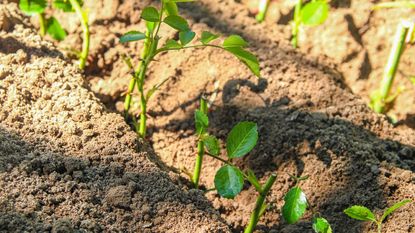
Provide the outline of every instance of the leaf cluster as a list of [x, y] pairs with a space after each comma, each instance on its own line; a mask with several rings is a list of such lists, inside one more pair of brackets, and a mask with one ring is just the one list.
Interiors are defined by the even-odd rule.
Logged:
[[[221, 45], [213, 44], [213, 42], [221, 36], [207, 31], [202, 32], [199, 39], [199, 43], [191, 46], [189, 45], [196, 37], [196, 33], [192, 31], [187, 20], [178, 14], [178, 10], [177, 3], [182, 2], [190, 2], [193, 0], [163, 0], [163, 9], [159, 10], [157, 8], [150, 6], [145, 7], [142, 11], [141, 18], [146, 21], [148, 31], [151, 31], [163, 24], [167, 25], [172, 28], [178, 31], [178, 40], [168, 39], [162, 47], [157, 49], [157, 53], [172, 50], [177, 50], [189, 48], [210, 47], [214, 47], [223, 49], [231, 53], [235, 56], [251, 70], [256, 76], [260, 77], [260, 69], [258, 60], [255, 55], [245, 49], [249, 44], [241, 37], [237, 35], [232, 35], [226, 38]], [[134, 30], [127, 33], [120, 37], [120, 42], [123, 43], [142, 40], [146, 39], [149, 36], [146, 33]]]
[[376, 218], [375, 214], [369, 209], [367, 207], [363, 206], [355, 205], [348, 208], [344, 210], [344, 213], [350, 217], [357, 220], [366, 221], [372, 222], [377, 224], [380, 233], [381, 225], [383, 222], [387, 217], [398, 209], [412, 201], [408, 199], [399, 202], [386, 209], [380, 218]]
[[[48, 6], [48, 0], [19, 0], [19, 7], [22, 11], [24, 13], [28, 15], [40, 15], [40, 17], [44, 17], [43, 15]], [[56, 40], [60, 41], [65, 39], [67, 35], [66, 31], [63, 28], [56, 18], [51, 16], [46, 19], [45, 27], [46, 25], [46, 31], [50, 36]], [[69, 0], [53, 0], [52, 7], [55, 9], [61, 10], [65, 12], [75, 12]], [[83, 4], [83, 0], [77, 0], [81, 6]]]

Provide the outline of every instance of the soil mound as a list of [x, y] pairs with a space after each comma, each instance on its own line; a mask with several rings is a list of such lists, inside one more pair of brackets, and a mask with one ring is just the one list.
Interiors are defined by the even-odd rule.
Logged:
[[82, 75], [78, 72], [76, 67], [63, 59], [63, 55], [48, 42], [43, 41], [33, 30], [25, 26], [27, 22], [18, 12], [16, 4], [0, 5], [0, 186], [0, 232], [103, 232], [228, 232], [229, 229], [200, 191], [189, 190], [182, 185], [178, 176], [166, 173], [148, 159], [155, 156], [148, 146], [138, 141], [121, 116], [114, 113], [109, 113], [89, 89]]
[[[280, 210], [283, 203], [283, 196], [293, 184], [287, 173], [312, 176], [301, 185], [309, 198], [310, 209], [328, 218], [336, 232], [367, 232], [372, 228], [367, 224], [352, 220], [341, 212], [353, 204], [365, 205], [377, 212], [404, 198], [415, 199], [414, 150], [415, 140], [411, 130], [395, 131], [385, 118], [372, 112], [362, 99], [353, 94], [345, 83], [342, 74], [325, 57], [310, 57], [292, 50], [279, 27], [264, 27], [255, 23], [245, 6], [232, 1], [205, 1], [184, 5], [183, 14], [191, 19], [192, 29], [198, 33], [206, 29], [223, 34], [237, 33], [248, 40], [261, 61], [263, 79], [255, 79], [243, 65], [227, 53], [213, 49], [180, 51], [161, 55], [149, 70], [148, 88], [170, 77], [170, 81], [156, 95], [149, 105], [150, 140], [157, 153], [167, 166], [192, 170], [196, 151], [195, 143], [193, 113], [202, 94], [211, 94], [214, 90], [214, 83], [219, 82], [219, 93], [210, 113], [211, 133], [224, 140], [231, 127], [239, 121], [250, 120], [258, 123], [260, 131], [259, 145], [249, 156], [239, 161], [240, 167], [253, 169], [263, 182], [271, 172], [277, 172], [279, 177], [268, 199], [274, 204], [261, 220], [259, 230], [263, 232], [311, 232], [310, 213], [298, 224], [289, 226], [280, 218]], [[122, 53], [139, 54], [140, 42], [121, 46], [115, 37], [129, 30], [143, 30], [143, 23], [132, 13], [140, 11], [148, 2], [131, 2], [112, 1], [118, 4], [117, 17], [95, 21], [94, 25], [98, 28], [93, 36], [97, 42], [92, 57], [96, 61], [89, 72], [92, 77], [92, 88], [110, 108], [121, 110], [122, 100], [118, 95], [126, 90], [129, 79], [129, 71], [119, 58]], [[255, 190], [247, 186], [236, 201], [221, 199], [214, 193], [206, 194], [235, 232], [239, 232], [247, 222], [255, 201]], [[411, 219], [415, 212], [412, 203], [391, 216], [385, 224], [385, 232], [414, 232], [414, 227]], [[214, 172], [222, 165], [206, 158], [201, 182], [208, 188], [212, 188]], [[174, 36], [174, 31], [163, 29], [163, 37]]]

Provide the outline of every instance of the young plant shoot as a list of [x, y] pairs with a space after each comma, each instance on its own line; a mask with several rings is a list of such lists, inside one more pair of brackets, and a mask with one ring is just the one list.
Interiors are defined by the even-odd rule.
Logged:
[[256, 20], [259, 22], [263, 22], [265, 19], [268, 9], [270, 2], [270, 0], [259, 0], [259, 4], [258, 9], [259, 10], [256, 16]]
[[368, 221], [374, 223], [376, 223], [377, 227], [377, 233], [381, 233], [382, 229], [382, 224], [386, 217], [395, 211], [399, 208], [413, 201], [409, 200], [404, 200], [402, 201], [397, 203], [392, 206], [386, 210], [380, 218], [376, 218], [374, 213], [373, 213], [367, 208], [363, 206], [360, 206], [356, 205], [346, 209], [344, 212], [346, 214], [351, 218], [363, 221]]
[[299, 186], [299, 183], [304, 180], [308, 179], [308, 176], [300, 177], [291, 176], [291, 178], [295, 180], [295, 186], [288, 191], [284, 198], [285, 203], [284, 204], [282, 209], [282, 213], [283, 217], [287, 223], [292, 224], [296, 223], [304, 214], [308, 206], [308, 204], [306, 196]]
[[201, 99], [200, 109], [195, 111], [195, 118], [196, 132], [198, 136], [198, 152], [195, 165], [193, 178], [192, 180], [196, 188], [198, 187], [202, 164], [203, 156], [205, 154], [226, 164], [220, 168], [217, 172], [214, 179], [215, 188], [220, 196], [232, 199], [239, 194], [242, 190], [245, 179], [254, 186], [258, 194], [254, 209], [251, 215], [250, 220], [244, 232], [247, 233], [253, 233], [260, 218], [265, 212], [267, 208], [267, 204], [265, 204], [265, 200], [272, 186], [276, 180], [276, 174], [272, 174], [265, 183], [264, 185], [261, 185], [254, 173], [250, 169], [245, 173], [232, 163], [233, 159], [243, 157], [251, 151], [257, 143], [258, 137], [257, 124], [250, 122], [241, 122], [234, 126], [227, 138], [226, 147], [227, 155], [227, 159], [219, 158], [220, 150], [219, 140], [215, 137], [207, 133], [209, 122], [207, 114], [207, 105], [206, 100]]
[[379, 89], [371, 93], [369, 106], [377, 113], [386, 113], [388, 104], [392, 103], [399, 94], [399, 91], [392, 95], [390, 94], [399, 64], [401, 56], [405, 49], [406, 43], [410, 42], [412, 33], [410, 33], [414, 26], [414, 22], [409, 20], [402, 20], [398, 26], [386, 66], [385, 67], [383, 78]]
[[329, 11], [329, 6], [326, 0], [313, 0], [303, 6], [303, 0], [297, 0], [295, 7], [294, 14], [294, 18], [292, 22], [292, 38], [291, 42], [293, 47], [296, 48], [298, 47], [298, 39], [300, 27], [301, 25], [312, 26], [316, 26], [322, 24], [327, 19]]
[[[19, 7], [25, 14], [32, 15], [37, 15], [39, 19], [39, 23], [40, 27], [39, 33], [42, 37], [48, 34], [56, 40], [60, 41], [64, 40], [67, 35], [66, 31], [62, 27], [58, 21], [55, 17], [51, 17], [47, 18], [44, 13], [46, 9], [48, 4], [47, 0], [19, 0]], [[79, 68], [83, 70], [85, 67], [88, 54], [89, 50], [89, 32], [87, 12], [83, 11], [81, 7], [84, 1], [80, 0], [53, 0], [52, 4], [53, 8], [61, 10], [65, 12], [76, 12], [81, 21], [83, 32], [83, 43], [82, 52], [78, 53], [79, 59]]]
[[[232, 35], [226, 38], [221, 45], [211, 43], [220, 36], [209, 32], [203, 32], [198, 43], [193, 45], [188, 45], [196, 38], [196, 33], [191, 30], [187, 21], [178, 14], [178, 8], [176, 3], [181, 2], [189, 2], [193, 0], [162, 0], [160, 10], [150, 6], [144, 8], [141, 14], [141, 18], [146, 22], [146, 32], [132, 31], [126, 33], [120, 39], [121, 43], [144, 40], [144, 46], [141, 52], [140, 61], [137, 67], [133, 72], [133, 76], [129, 85], [124, 103], [125, 115], [128, 116], [132, 100], [131, 96], [136, 86], [140, 97], [140, 122], [139, 135], [144, 138], [146, 135], [147, 127], [146, 123], [147, 119], [147, 104], [152, 95], [155, 93], [166, 80], [150, 89], [146, 92], [145, 83], [147, 70], [149, 65], [155, 58], [158, 54], [169, 51], [195, 48], [212, 47], [225, 50], [233, 54], [251, 70], [257, 76], [261, 75], [258, 61], [256, 57], [245, 49], [249, 44], [243, 38], [237, 35]], [[160, 41], [159, 32], [162, 25], [167, 25], [178, 31], [179, 40], [169, 39], [163, 46], [158, 46]], [[131, 61], [129, 66], [132, 67]]]

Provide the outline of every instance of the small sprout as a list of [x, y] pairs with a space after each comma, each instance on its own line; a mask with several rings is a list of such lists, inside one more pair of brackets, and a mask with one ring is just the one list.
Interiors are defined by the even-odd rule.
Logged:
[[328, 221], [324, 218], [320, 217], [317, 217], [313, 219], [313, 223], [312, 227], [315, 232], [316, 233], [331, 233], [333, 232], [331, 227]]
[[268, 9], [270, 2], [270, 0], [260, 0], [259, 3], [258, 10], [258, 14], [256, 16], [256, 20], [259, 22], [263, 22], [265, 19]]
[[[223, 45], [210, 44], [220, 36], [209, 32], [203, 32], [200, 39], [200, 43], [191, 44], [197, 34], [191, 30], [187, 21], [179, 15], [177, 3], [184, 2], [192, 2], [192, 0], [162, 0], [160, 10], [150, 6], [145, 7], [142, 11], [141, 18], [146, 21], [147, 30], [144, 32], [133, 31], [127, 33], [120, 37], [120, 42], [123, 43], [144, 40], [144, 46], [141, 52], [140, 61], [136, 69], [134, 70], [133, 75], [127, 90], [124, 104], [125, 116], [128, 116], [132, 103], [132, 94], [137, 86], [140, 98], [140, 123], [139, 136], [145, 138], [147, 129], [146, 123], [147, 119], [147, 103], [149, 99], [144, 91], [145, 89], [145, 84], [147, 69], [149, 65], [157, 55], [163, 52], [184, 49], [210, 47], [222, 49], [231, 53], [235, 56], [251, 70], [256, 76], [260, 77], [260, 68], [258, 59], [251, 53], [244, 49], [249, 44], [238, 35], [232, 35], [225, 39]], [[167, 39], [163, 46], [159, 46], [159, 29], [165, 24], [178, 31], [179, 36], [179, 40]], [[151, 90], [153, 94], [160, 86]]]
[[251, 215], [249, 223], [245, 229], [244, 233], [253, 233], [260, 218], [265, 212], [268, 206], [264, 201], [276, 179], [276, 174], [272, 174], [265, 183], [264, 185], [261, 185], [254, 173], [250, 169], [245, 173], [232, 163], [232, 159], [242, 157], [249, 153], [257, 143], [258, 137], [257, 125], [252, 122], [241, 122], [234, 126], [228, 136], [226, 145], [227, 159], [219, 158], [220, 150], [219, 140], [215, 137], [208, 134], [207, 129], [209, 124], [209, 120], [207, 115], [208, 109], [207, 101], [201, 97], [200, 105], [200, 109], [195, 111], [195, 123], [196, 133], [198, 137], [198, 150], [192, 181], [197, 189], [198, 188], [203, 158], [207, 150], [207, 155], [225, 164], [216, 172], [214, 180], [215, 188], [220, 196], [229, 199], [233, 199], [242, 191], [245, 180], [252, 184], [259, 194], [256, 201], [255, 207]]
[[294, 18], [292, 22], [293, 25], [292, 30], [292, 44], [295, 49], [298, 45], [298, 37], [299, 29], [301, 25], [312, 26], [316, 26], [322, 24], [327, 19], [329, 11], [329, 6], [326, 0], [313, 0], [303, 6], [303, 0], [297, 0], [295, 7], [294, 14]]
[[[19, 7], [25, 14], [32, 15], [37, 15], [39, 19], [39, 24], [40, 26], [39, 33], [42, 37], [46, 35], [46, 33], [56, 40], [61, 41], [65, 39], [67, 35], [66, 31], [62, 27], [56, 18], [52, 16], [48, 18], [46, 17], [45, 12], [47, 5], [48, 0], [19, 0]], [[90, 39], [87, 13], [80, 8], [83, 4], [83, 0], [53, 0], [52, 5], [53, 8], [67, 12], [76, 12], [81, 21], [83, 32], [83, 40], [82, 51], [78, 53], [79, 57], [79, 68], [84, 70], [89, 51], [89, 41]]]
[[387, 63], [385, 69], [382, 81], [380, 85], [380, 88], [372, 92], [370, 96], [370, 101], [369, 105], [375, 112], [380, 113], [385, 113], [388, 108], [387, 108], [395, 99], [399, 93], [392, 95], [390, 94], [401, 57], [404, 51], [408, 34], [411, 28], [413, 28], [415, 23], [409, 20], [402, 20], [399, 24], [393, 41], [392, 46]]
[[354, 219], [376, 223], [378, 233], [380, 233], [382, 229], [382, 224], [386, 217], [395, 211], [399, 208], [413, 201], [409, 200], [404, 200], [402, 201], [397, 203], [392, 206], [386, 210], [383, 214], [380, 219], [377, 219], [375, 215], [372, 211], [365, 207], [356, 205], [346, 209], [344, 211], [345, 214]]

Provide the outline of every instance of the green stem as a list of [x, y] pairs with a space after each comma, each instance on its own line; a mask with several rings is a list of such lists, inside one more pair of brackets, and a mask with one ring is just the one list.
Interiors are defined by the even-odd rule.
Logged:
[[382, 232], [382, 223], [377, 223], [377, 232], [380, 233]]
[[146, 33], [146, 38], [144, 42], [144, 46], [141, 52], [140, 61], [138, 67], [130, 81], [124, 103], [124, 109], [125, 117], [127, 117], [131, 106], [132, 93], [133, 93], [139, 75], [141, 70], [143, 69], [143, 61], [148, 55], [150, 48], [151, 43], [150, 42], [150, 33], [148, 30]]
[[398, 67], [400, 59], [405, 47], [405, 40], [407, 36], [411, 21], [404, 20], [399, 23], [398, 28], [396, 33], [388, 60], [386, 65], [383, 78], [381, 84], [379, 95], [373, 101], [373, 107], [375, 112], [380, 113], [384, 113], [388, 97], [390, 93], [392, 86]]
[[276, 180], [276, 174], [271, 174], [271, 175], [266, 182], [262, 189], [262, 191], [257, 198], [254, 210], [251, 215], [251, 217], [248, 225], [245, 229], [244, 233], [252, 233], [255, 229], [260, 218], [264, 211], [263, 208], [265, 199], [269, 192], [272, 186]]
[[[196, 189], [198, 189], [199, 185], [199, 181], [200, 175], [203, 159], [204, 153], [205, 155], [204, 142], [200, 139], [199, 138], [198, 145], [198, 150], [196, 160], [193, 177], [192, 176], [192, 181]], [[209, 113], [208, 112], [207, 101], [202, 97], [200, 101], [200, 111], [201, 111], [205, 114]]]
[[293, 47], [296, 48], [298, 47], [298, 35], [299, 29], [301, 22], [301, 14], [302, 4], [302, 0], [297, 0], [297, 2], [295, 6], [294, 17], [292, 32], [292, 40], [291, 42]]
[[90, 35], [88, 21], [87, 15], [83, 12], [81, 7], [78, 1], [76, 0], [69, 0], [76, 13], [77, 14], [79, 19], [80, 19], [83, 32], [83, 40], [82, 51], [79, 58], [79, 67], [82, 71], [85, 67], [88, 56], [90, 43]]
[[267, 13], [270, 2], [270, 0], [260, 0], [258, 9], [259, 11], [257, 15], [256, 16], [256, 20], [259, 22], [263, 22]]
[[415, 2], [413, 1], [396, 1], [392, 2], [385, 2], [376, 4], [373, 8], [375, 10], [381, 9], [384, 8], [415, 8]]
[[45, 15], [44, 13], [40, 13], [38, 15], [39, 19], [39, 23], [40, 29], [39, 28], [39, 33], [43, 38], [46, 34], [46, 20]]

